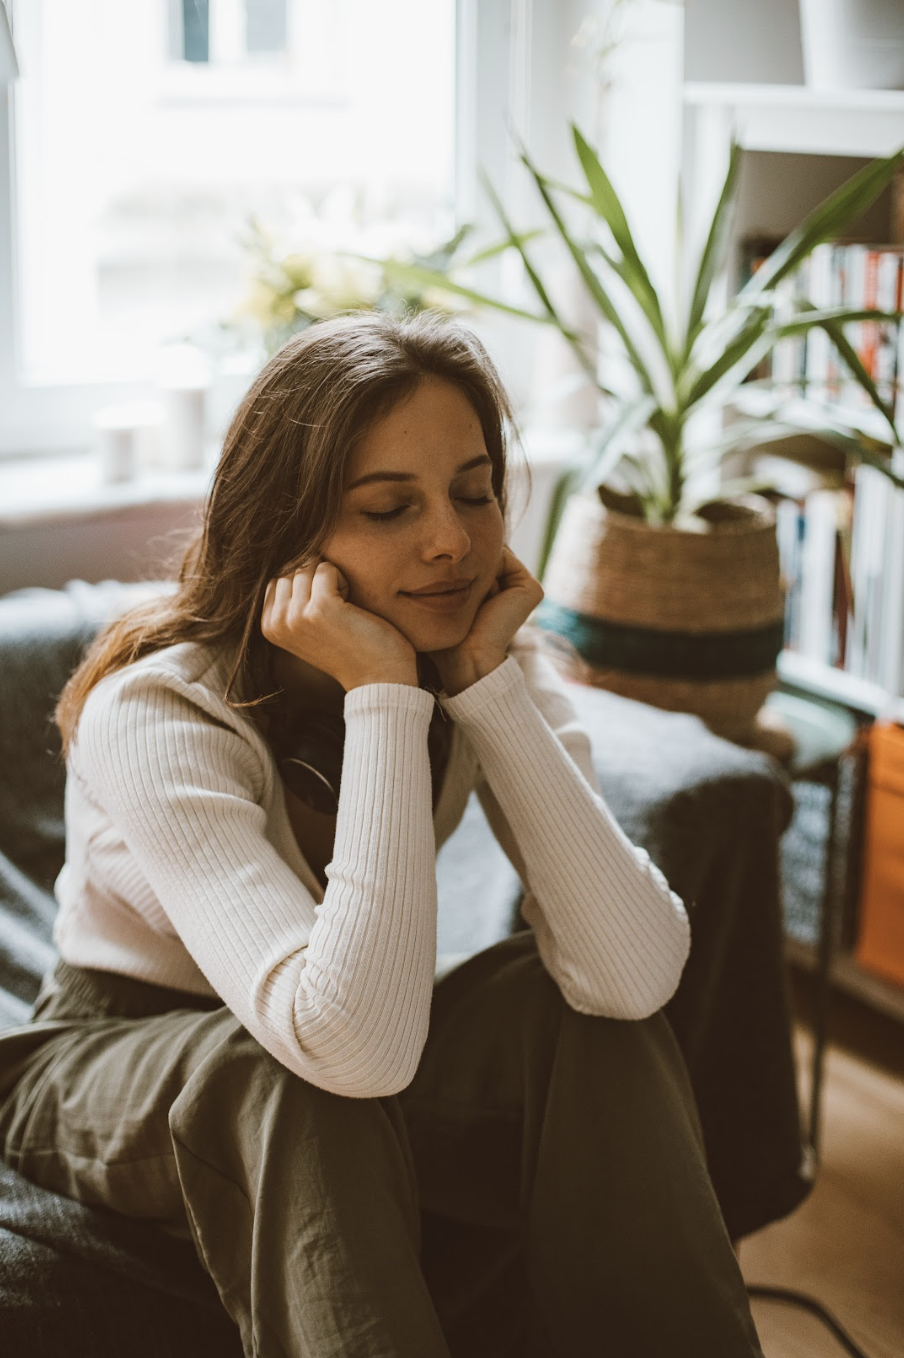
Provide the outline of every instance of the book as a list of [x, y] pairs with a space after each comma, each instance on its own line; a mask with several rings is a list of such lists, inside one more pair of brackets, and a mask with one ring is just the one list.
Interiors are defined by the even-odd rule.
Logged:
[[[824, 402], [828, 399], [831, 344], [828, 334], [822, 329], [815, 328], [807, 334], [805, 366], [805, 394], [817, 401]], [[807, 296], [812, 305], [821, 310], [832, 306], [833, 286], [833, 244], [823, 243], [813, 249], [810, 259]]]
[[[873, 365], [869, 370], [876, 384], [882, 399], [894, 406], [898, 376], [898, 347], [900, 324], [886, 323], [874, 323], [871, 328], [874, 332], [872, 345]], [[902, 308], [902, 281], [904, 277], [904, 265], [902, 261], [902, 252], [896, 248], [887, 247], [877, 251], [876, 278], [876, 306], [880, 311], [901, 313]]]

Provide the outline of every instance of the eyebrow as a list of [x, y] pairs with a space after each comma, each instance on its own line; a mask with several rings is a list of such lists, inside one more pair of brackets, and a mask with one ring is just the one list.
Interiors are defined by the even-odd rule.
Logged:
[[[418, 479], [414, 474], [394, 471], [379, 471], [363, 475], [345, 489], [351, 490], [363, 485], [379, 481], [402, 482], [414, 481]], [[492, 460], [487, 454], [481, 454], [462, 464], [456, 469], [455, 476], [464, 472], [483, 465], [493, 465]]]

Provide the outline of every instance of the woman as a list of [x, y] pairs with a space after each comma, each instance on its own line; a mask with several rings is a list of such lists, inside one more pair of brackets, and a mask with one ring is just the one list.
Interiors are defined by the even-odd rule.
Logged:
[[[692, 1097], [674, 1041], [659, 1009], [675, 990], [688, 948], [688, 917], [656, 868], [623, 837], [599, 795], [588, 746], [563, 688], [524, 627], [543, 590], [505, 544], [505, 398], [486, 352], [468, 331], [447, 321], [358, 315], [316, 325], [287, 344], [257, 378], [231, 424], [198, 541], [188, 552], [177, 591], [135, 611], [106, 631], [65, 690], [57, 713], [67, 750], [67, 861], [57, 885], [59, 963], [41, 991], [32, 1026], [0, 1043], [7, 1098], [0, 1112], [0, 1141], [8, 1162], [45, 1187], [190, 1235], [250, 1355], [445, 1358], [451, 1355], [760, 1354], [742, 1283], [704, 1167]], [[436, 983], [436, 849], [452, 831], [476, 785], [494, 830], [525, 882], [527, 931], [478, 955]]]

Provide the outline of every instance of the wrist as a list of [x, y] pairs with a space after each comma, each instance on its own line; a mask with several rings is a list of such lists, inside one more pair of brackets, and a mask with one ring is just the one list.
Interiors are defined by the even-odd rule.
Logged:
[[495, 670], [508, 657], [504, 654], [491, 656], [465, 656], [457, 659], [453, 662], [439, 666], [441, 676], [446, 694], [450, 697], [454, 697]]
[[378, 671], [357, 677], [344, 686], [347, 692], [366, 685], [385, 683], [406, 685], [417, 688], [419, 684], [416, 668], [413, 666], [394, 670]]

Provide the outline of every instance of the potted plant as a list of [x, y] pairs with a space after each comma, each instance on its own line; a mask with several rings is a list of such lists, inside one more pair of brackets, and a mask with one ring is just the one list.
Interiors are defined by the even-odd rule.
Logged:
[[[535, 236], [516, 233], [490, 184], [489, 192], [505, 232], [504, 246], [518, 253], [539, 306], [531, 319], [557, 328], [601, 397], [602, 417], [586, 457], [563, 474], [554, 497], [539, 569], [547, 594], [536, 621], [567, 639], [586, 662], [581, 677], [634, 698], [700, 715], [717, 732], [739, 740], [755, 740], [757, 715], [775, 680], [775, 663], [782, 644], [783, 600], [773, 507], [742, 480], [712, 486], [719, 464], [740, 450], [772, 442], [781, 455], [794, 451], [794, 436], [801, 435], [881, 468], [900, 486], [890, 466], [890, 449], [898, 444], [893, 407], [878, 390], [843, 329], [848, 322], [896, 320], [888, 313], [842, 305], [821, 310], [781, 286], [819, 243], [839, 237], [891, 180], [904, 151], [868, 165], [815, 209], [733, 294], [725, 291], [725, 274], [740, 165], [740, 149], [735, 146], [703, 250], [687, 273], [681, 301], [671, 306], [655, 287], [636, 246], [623, 206], [592, 147], [574, 126], [574, 143], [586, 186], [580, 192], [565, 188], [541, 173], [525, 151], [521, 156], [549, 216], [552, 236], [564, 250], [618, 348], [630, 380], [616, 389], [596, 358], [595, 337], [572, 330], [534, 262]], [[805, 407], [769, 393], [754, 418], [744, 412], [748, 377], [781, 339], [816, 329], [824, 330], [851, 379], [864, 391], [886, 434], [878, 438], [855, 413], [809, 403]], [[497, 299], [462, 288], [470, 298], [497, 307]]]

